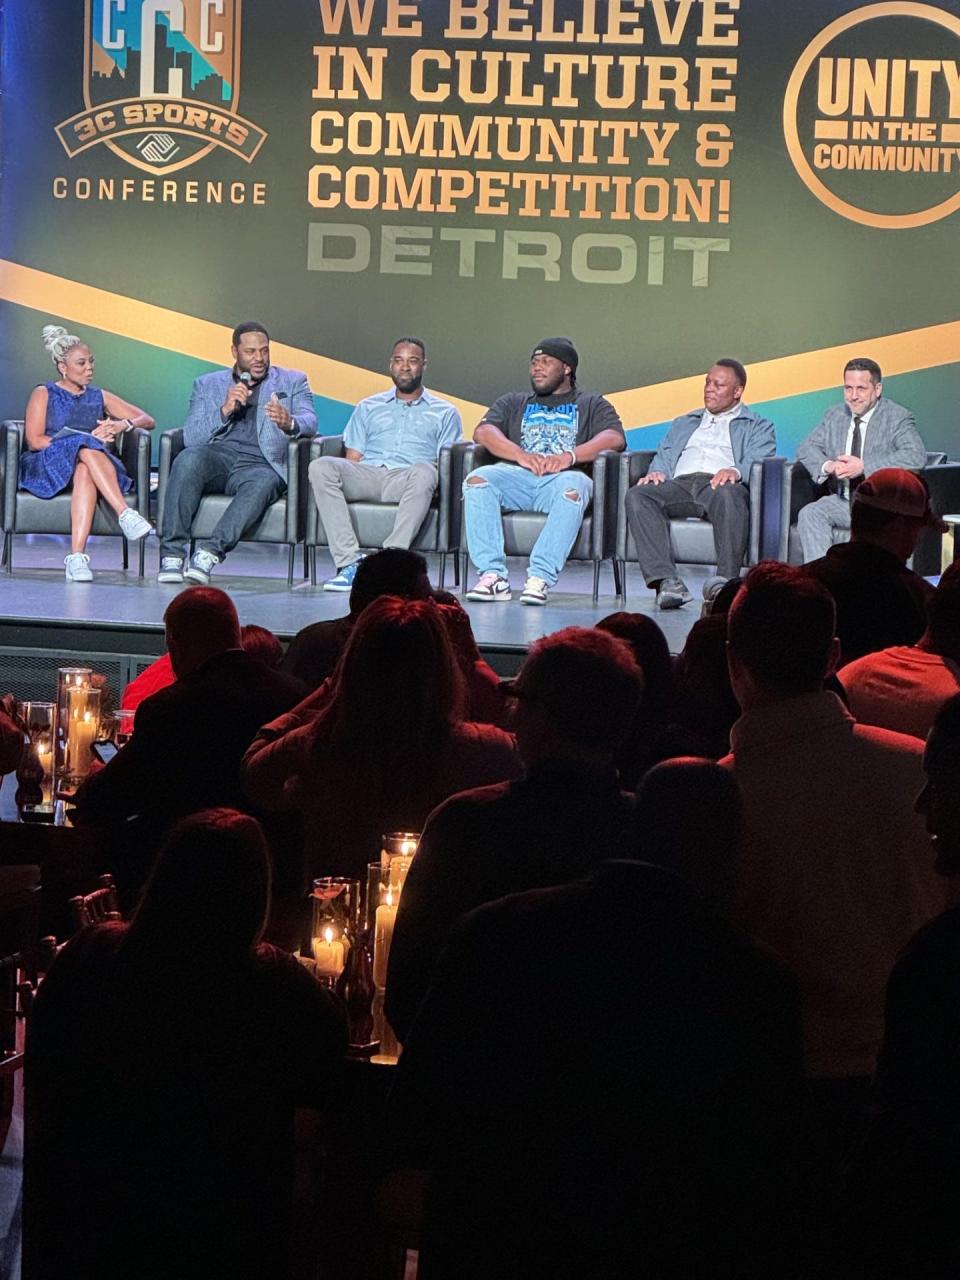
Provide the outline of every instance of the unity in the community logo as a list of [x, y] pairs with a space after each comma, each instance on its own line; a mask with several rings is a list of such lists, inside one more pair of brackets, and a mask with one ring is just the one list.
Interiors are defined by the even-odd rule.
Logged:
[[263, 130], [237, 113], [239, 98], [242, 0], [85, 0], [83, 111], [59, 124], [56, 131], [69, 157], [74, 157], [102, 143], [131, 164], [156, 175], [168, 174], [194, 164], [219, 146], [250, 163], [267, 137]]
[[889, 229], [919, 227], [936, 221], [960, 209], [960, 17], [928, 4], [887, 0], [861, 7], [836, 19], [817, 35], [800, 57], [788, 84], [784, 107], [784, 133], [791, 160], [808, 189], [831, 210], [863, 225]]

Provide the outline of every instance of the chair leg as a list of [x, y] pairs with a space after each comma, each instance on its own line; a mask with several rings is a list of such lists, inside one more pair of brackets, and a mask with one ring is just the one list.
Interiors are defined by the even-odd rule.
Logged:
[[125, 537], [121, 536], [122, 550], [122, 567], [124, 571], [127, 571], [129, 566], [129, 555], [128, 542]]
[[446, 567], [446, 553], [440, 552], [439, 573], [439, 577], [438, 586], [440, 590], [444, 590]]
[[612, 561], [613, 574], [614, 578], [615, 592], [618, 597], [622, 595], [622, 580], [620, 568], [620, 563], [615, 557]]
[[312, 586], [317, 586], [317, 549], [315, 545], [310, 547], [310, 577]]
[[455, 552], [453, 557], [454, 577], [454, 583], [455, 587], [459, 587], [461, 583], [461, 575], [460, 568], [459, 553]]
[[[461, 596], [465, 596], [467, 587], [468, 565], [467, 554], [463, 553], [460, 568], [459, 583]], [[457, 553], [458, 562], [461, 558], [460, 553]]]
[[620, 560], [616, 562], [619, 566], [620, 586], [620, 596], [625, 603], [627, 596], [627, 566], [625, 560]]
[[595, 559], [593, 574], [593, 588], [592, 599], [595, 604], [598, 600], [601, 562]]
[[138, 548], [138, 575], [139, 579], [143, 579], [145, 575], [145, 555], [146, 547], [145, 545], [146, 539], [144, 538], [139, 541]]
[[12, 560], [12, 554], [13, 536], [11, 532], [5, 532], [3, 550], [3, 560], [6, 565], [7, 573], [11, 575], [13, 571]]
[[287, 579], [288, 587], [292, 587], [293, 583], [296, 553], [296, 548], [295, 544], [289, 544], [288, 551], [288, 568]]
[[303, 548], [303, 576], [304, 580], [308, 579], [310, 574], [309, 565], [309, 549], [305, 542]]

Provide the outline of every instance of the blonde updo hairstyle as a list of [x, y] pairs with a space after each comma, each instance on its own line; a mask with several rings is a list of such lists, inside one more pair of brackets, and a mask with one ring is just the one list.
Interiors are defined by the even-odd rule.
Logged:
[[73, 348], [79, 345], [84, 345], [82, 339], [75, 335], [68, 334], [67, 330], [61, 326], [49, 324], [42, 329], [42, 339], [55, 367], [58, 367], [60, 363]]

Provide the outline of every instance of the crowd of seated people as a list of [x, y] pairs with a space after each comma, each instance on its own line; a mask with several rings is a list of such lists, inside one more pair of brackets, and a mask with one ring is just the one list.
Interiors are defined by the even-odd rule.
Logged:
[[[236, 610], [225, 593], [199, 586], [179, 595], [165, 617], [174, 682], [139, 702], [131, 743], [78, 793], [78, 819], [102, 833], [105, 864], [132, 895], [147, 881], [131, 922], [81, 933], [60, 952], [35, 1004], [26, 1076], [36, 1125], [28, 1138], [26, 1234], [36, 1276], [316, 1275], [314, 1169], [292, 1176], [303, 1121], [346, 1105], [335, 1070], [344, 1053], [343, 1013], [286, 954], [259, 941], [296, 935], [271, 926], [270, 874], [302, 909], [310, 874], [360, 875], [389, 828], [423, 831], [399, 904], [387, 977], [386, 1014], [403, 1045], [378, 1155], [386, 1179], [371, 1217], [419, 1244], [420, 1280], [648, 1275], [658, 1280], [873, 1279], [960, 1275], [953, 1192], [960, 1163], [956, 914], [948, 881], [960, 862], [960, 697], [953, 694], [957, 576], [951, 570], [928, 600], [917, 652], [934, 657], [922, 720], [891, 724], [862, 657], [846, 666], [831, 575], [768, 562], [720, 593], [675, 660], [651, 620], [622, 614], [538, 640], [514, 680], [497, 683], [477, 651], [463, 609], [429, 591], [419, 556], [397, 548], [364, 558], [354, 575], [348, 623], [293, 642], [296, 676], [245, 653]], [[872, 659], [889, 687], [895, 662], [916, 682], [920, 668], [879, 633]], [[907, 482], [895, 477], [901, 520], [920, 522]], [[45, 1204], [69, 1230], [49, 1239], [35, 1216]], [[145, 1264], [125, 1272], [109, 1242]]]

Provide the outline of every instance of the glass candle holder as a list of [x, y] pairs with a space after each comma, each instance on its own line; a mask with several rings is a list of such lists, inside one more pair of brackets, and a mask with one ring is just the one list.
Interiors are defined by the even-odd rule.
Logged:
[[384, 834], [381, 838], [381, 863], [390, 883], [396, 885], [401, 889], [418, 846], [420, 836], [420, 832], [395, 832]]
[[76, 694], [78, 690], [90, 690], [92, 686], [92, 668], [75, 666], [58, 668], [57, 677], [54, 772], [58, 781], [63, 778], [66, 765], [66, 753], [69, 728], [69, 704], [72, 695], [76, 703]]
[[312, 893], [313, 913], [311, 933], [311, 944], [316, 967], [316, 976], [328, 985], [333, 985], [343, 972], [348, 955], [359, 926], [360, 910], [360, 884], [358, 880], [341, 877], [322, 877], [314, 880]]
[[136, 711], [132, 709], [118, 709], [113, 715], [113, 740], [118, 749], [126, 745], [132, 736]]
[[92, 760], [92, 746], [99, 736], [101, 691], [95, 687], [74, 687], [68, 690], [66, 720], [60, 731], [64, 741], [64, 763], [60, 781], [70, 787], [78, 786], [87, 776]]
[[20, 704], [20, 715], [27, 732], [28, 744], [35, 756], [42, 796], [41, 805], [53, 804], [55, 750], [56, 740], [56, 703], [44, 701], [28, 701]]

